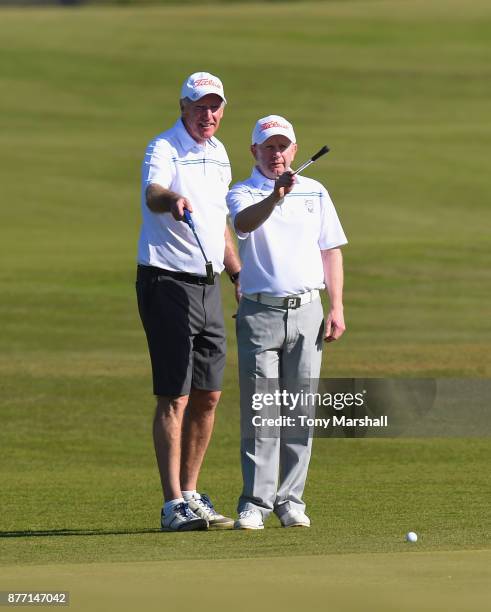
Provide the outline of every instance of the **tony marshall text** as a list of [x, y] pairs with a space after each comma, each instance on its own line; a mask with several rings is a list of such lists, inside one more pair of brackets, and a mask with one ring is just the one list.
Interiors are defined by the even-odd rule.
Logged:
[[334, 416], [331, 418], [315, 418], [304, 415], [298, 415], [297, 417], [287, 416], [281, 416], [274, 418], [262, 417], [256, 414], [252, 419], [252, 426], [257, 427], [273, 426], [280, 427], [294, 427], [298, 425], [302, 427], [321, 427], [325, 429], [329, 427], [388, 427], [388, 417], [385, 415], [378, 418], [363, 417], [361, 418], [350, 418], [343, 416]]

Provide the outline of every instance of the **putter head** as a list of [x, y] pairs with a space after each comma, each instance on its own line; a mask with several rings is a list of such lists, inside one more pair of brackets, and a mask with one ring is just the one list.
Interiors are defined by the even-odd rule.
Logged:
[[212, 262], [211, 261], [207, 261], [205, 265], [206, 273], [206, 284], [210, 285], [214, 285], [215, 283], [215, 277], [213, 269]]

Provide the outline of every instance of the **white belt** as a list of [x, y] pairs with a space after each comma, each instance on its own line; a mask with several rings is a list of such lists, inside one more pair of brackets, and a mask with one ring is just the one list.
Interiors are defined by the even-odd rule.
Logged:
[[265, 293], [242, 294], [243, 298], [270, 306], [288, 309], [296, 309], [303, 305], [314, 301], [320, 297], [318, 288], [304, 293], [282, 297], [271, 296]]

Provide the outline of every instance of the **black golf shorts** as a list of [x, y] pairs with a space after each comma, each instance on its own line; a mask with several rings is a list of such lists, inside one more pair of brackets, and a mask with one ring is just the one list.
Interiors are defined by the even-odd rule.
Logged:
[[175, 397], [189, 394], [191, 387], [202, 390], [216, 391], [221, 390], [225, 364], [226, 344], [219, 278], [215, 277], [215, 285], [197, 284], [160, 275], [158, 268], [138, 265], [136, 287], [139, 311], [147, 339], [152, 367], [154, 395]]

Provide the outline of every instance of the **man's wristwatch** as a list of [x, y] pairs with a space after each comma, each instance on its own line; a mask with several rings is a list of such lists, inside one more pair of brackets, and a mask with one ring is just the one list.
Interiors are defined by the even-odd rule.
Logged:
[[229, 275], [229, 277], [232, 283], [234, 284], [238, 281], [240, 273], [240, 271], [234, 273]]

